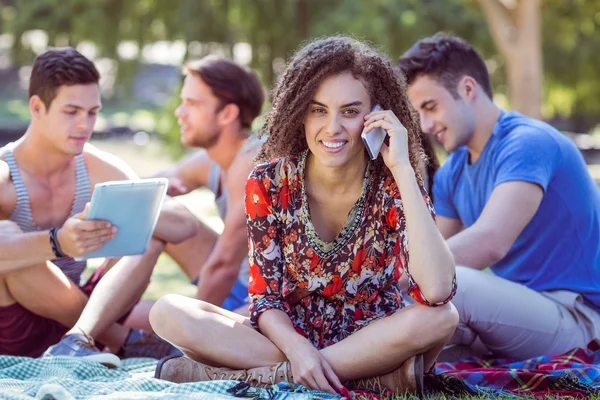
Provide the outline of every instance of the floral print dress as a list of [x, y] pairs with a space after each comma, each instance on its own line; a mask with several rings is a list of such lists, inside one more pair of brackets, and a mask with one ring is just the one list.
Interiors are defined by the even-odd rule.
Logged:
[[[297, 332], [311, 341], [315, 347], [320, 349], [340, 341], [375, 320], [392, 314], [404, 306], [398, 280], [403, 273], [408, 274], [410, 285], [409, 294], [419, 302], [433, 306], [447, 303], [454, 293], [445, 301], [438, 304], [429, 304], [410, 276], [408, 268], [407, 235], [400, 192], [388, 168], [378, 182], [372, 182], [372, 163], [367, 167], [361, 196], [352, 209], [342, 230], [332, 242], [325, 242], [319, 238], [311, 222], [304, 182], [305, 153], [296, 159], [280, 158], [256, 167], [246, 183], [246, 209], [249, 239], [249, 261], [250, 275], [249, 292], [252, 298], [250, 309], [250, 322], [257, 329], [260, 315], [271, 308], [287, 312]], [[285, 301], [297, 288], [311, 293], [294, 304]], [[434, 212], [429, 197], [421, 184], [422, 196], [434, 218]]]

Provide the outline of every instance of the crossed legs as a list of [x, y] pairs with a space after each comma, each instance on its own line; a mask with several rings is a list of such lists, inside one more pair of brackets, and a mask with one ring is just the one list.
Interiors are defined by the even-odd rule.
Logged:
[[[320, 351], [342, 381], [378, 375], [392, 370], [414, 355], [423, 353], [425, 369], [431, 368], [447, 341], [451, 337], [458, 322], [458, 314], [452, 304], [434, 308], [416, 304], [400, 310], [391, 316], [376, 321], [345, 339]], [[179, 348], [192, 359], [208, 364], [236, 369], [245, 369], [271, 365], [286, 360], [285, 355], [267, 338], [249, 326], [247, 318], [207, 303], [177, 295], [167, 295], [158, 300], [150, 314], [150, 321], [156, 333]]]

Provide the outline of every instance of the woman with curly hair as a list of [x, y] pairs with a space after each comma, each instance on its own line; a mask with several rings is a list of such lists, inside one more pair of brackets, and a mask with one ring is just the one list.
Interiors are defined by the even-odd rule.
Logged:
[[[246, 207], [250, 254], [250, 318], [246, 318], [209, 304], [175, 295], [164, 296], [154, 307], [150, 316], [155, 332], [181, 349], [188, 356], [161, 360], [155, 376], [177, 382], [219, 379], [237, 379], [260, 385], [291, 381], [331, 393], [340, 392], [346, 388], [421, 393], [423, 371], [430, 369], [458, 323], [457, 311], [449, 302], [456, 290], [454, 261], [435, 225], [432, 205], [417, 171], [423, 157], [418, 119], [407, 98], [405, 78], [394, 71], [388, 59], [366, 44], [346, 37], [332, 37], [313, 41], [297, 53], [278, 82], [264, 128], [269, 135], [246, 186]], [[370, 161], [360, 136], [363, 129], [368, 132], [378, 127], [386, 130], [388, 137], [377, 160]], [[410, 294], [417, 304], [404, 307], [398, 281], [403, 274], [408, 278]], [[370, 112], [375, 104], [380, 104], [382, 111]]]

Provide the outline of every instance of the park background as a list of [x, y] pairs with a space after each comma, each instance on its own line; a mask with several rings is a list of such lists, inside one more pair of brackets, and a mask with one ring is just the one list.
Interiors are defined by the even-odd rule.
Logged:
[[[593, 176], [600, 181], [600, 0], [136, 0], [0, 0], [0, 145], [16, 139], [25, 132], [29, 117], [26, 89], [33, 59], [48, 46], [73, 46], [95, 62], [102, 75], [103, 107], [92, 143], [121, 157], [141, 176], [150, 176], [175, 162], [190, 151], [179, 144], [179, 129], [172, 113], [178, 104], [181, 81], [181, 63], [210, 54], [225, 56], [256, 69], [266, 90], [270, 89], [285, 66], [286, 59], [307, 40], [325, 35], [344, 34], [367, 40], [389, 55], [394, 61], [417, 40], [442, 30], [466, 38], [484, 56], [492, 81], [496, 102], [503, 107], [545, 120], [573, 138], [586, 158]], [[175, 292], [193, 296], [195, 289], [167, 256], [162, 256], [144, 298], [155, 299], [163, 293]], [[208, 190], [198, 190], [180, 199], [197, 215], [219, 232], [223, 228]], [[253, 128], [260, 130], [260, 117]]]

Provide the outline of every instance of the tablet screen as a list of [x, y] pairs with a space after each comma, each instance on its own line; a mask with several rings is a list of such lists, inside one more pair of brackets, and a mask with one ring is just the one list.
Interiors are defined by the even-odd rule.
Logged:
[[106, 220], [118, 228], [115, 238], [109, 241], [100, 249], [76, 259], [81, 260], [101, 257], [112, 258], [143, 254], [147, 249], [153, 234], [162, 206], [168, 185], [168, 180], [163, 178], [106, 182], [95, 185], [87, 217], [88, 220]]

